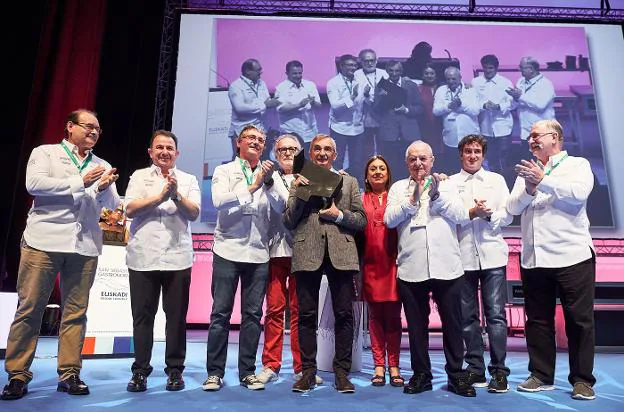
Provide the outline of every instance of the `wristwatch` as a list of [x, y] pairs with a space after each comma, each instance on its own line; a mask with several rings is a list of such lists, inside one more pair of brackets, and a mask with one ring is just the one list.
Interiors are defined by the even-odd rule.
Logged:
[[264, 180], [264, 185], [268, 186], [266, 187], [271, 187], [274, 183], [274, 181], [273, 177], [268, 178], [270, 179]]
[[181, 195], [178, 193], [177, 192], [175, 197], [172, 197], [172, 201], [177, 202], [181, 201], [182, 199]]

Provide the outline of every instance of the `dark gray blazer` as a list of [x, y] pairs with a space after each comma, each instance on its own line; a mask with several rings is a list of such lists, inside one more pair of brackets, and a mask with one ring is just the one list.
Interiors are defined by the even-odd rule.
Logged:
[[376, 88], [373, 109], [376, 118], [380, 125], [378, 137], [383, 141], [397, 141], [412, 142], [421, 139], [421, 133], [419, 125], [419, 121], [424, 111], [424, 107], [422, 101], [419, 89], [417, 84], [406, 78], [401, 78], [401, 88], [406, 91], [407, 101], [405, 105], [408, 109], [408, 114], [401, 114], [397, 113], [385, 103], [385, 96], [379, 94], [382, 88]]
[[291, 188], [289, 197], [283, 217], [283, 221], [286, 228], [294, 231], [293, 253], [292, 260], [292, 272], [305, 271], [314, 271], [320, 268], [324, 258], [326, 242], [331, 263], [337, 270], [354, 271], [359, 271], [358, 255], [354, 238], [355, 232], [363, 230], [368, 222], [363, 208], [360, 191], [356, 179], [350, 176], [343, 176], [343, 183], [342, 190], [335, 199], [336, 207], [342, 211], [343, 219], [340, 224], [319, 218], [318, 210], [314, 208], [313, 202], [305, 202], [295, 196], [296, 188]]

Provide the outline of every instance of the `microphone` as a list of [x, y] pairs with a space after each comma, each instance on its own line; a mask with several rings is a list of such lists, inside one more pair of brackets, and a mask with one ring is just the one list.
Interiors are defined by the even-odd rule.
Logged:
[[214, 69], [210, 69], [210, 71], [216, 75], [219, 79], [225, 80], [225, 81], [227, 85], [226, 87], [229, 88], [230, 86], [230, 81], [224, 76], [215, 70]]

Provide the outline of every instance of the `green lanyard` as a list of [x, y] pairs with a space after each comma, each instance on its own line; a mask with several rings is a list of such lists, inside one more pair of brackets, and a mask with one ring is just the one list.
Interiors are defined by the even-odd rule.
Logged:
[[550, 175], [555, 168], [558, 167], [560, 163], [568, 157], [568, 156], [567, 152], [558, 162], [551, 167], [548, 171], [544, 173], [546, 176]]
[[85, 169], [92, 159], [92, 154], [93, 153], [89, 152], [86, 158], [83, 162], [82, 165], [79, 165], [78, 161], [74, 155], [68, 148], [62, 140], [61, 145], [64, 149], [74, 164], [78, 169], [81, 174], [84, 169]]
[[425, 193], [427, 189], [431, 184], [432, 180], [431, 176], [429, 176], [427, 181], [423, 189], [422, 193]]
[[250, 186], [253, 182], [253, 171], [250, 173], [248, 172], [244, 162], [243, 160], [239, 158], [239, 160], [243, 174], [244, 174], [248, 186]]
[[[425, 185], [420, 195], [422, 198], [422, 193], [423, 195], [431, 184], [432, 180], [432, 178], [433, 177], [429, 176]], [[417, 183], [414, 179], [415, 184], [418, 185], [418, 181]], [[418, 201], [421, 199], [415, 199]]]
[[349, 83], [347, 80], [348, 80], [343, 74], [342, 76], [343, 80], [348, 90], [350, 95], [352, 95], [353, 91], [352, 92], [353, 86], [353, 81], [352, 79]]

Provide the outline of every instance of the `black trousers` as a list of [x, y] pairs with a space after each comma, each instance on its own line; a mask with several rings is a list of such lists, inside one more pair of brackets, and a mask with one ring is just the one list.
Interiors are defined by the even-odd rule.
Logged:
[[155, 316], [158, 309], [161, 289], [163, 297], [163, 307], [166, 317], [166, 328], [165, 373], [169, 374], [173, 370], [183, 372], [186, 352], [186, 319], [188, 307], [191, 276], [191, 268], [173, 271], [136, 271], [129, 268], [129, 277], [131, 304], [133, 319], [133, 332], [135, 360], [131, 368], [133, 372], [141, 372], [147, 376], [154, 370], [150, 364], [153, 345], [153, 333]]
[[316, 335], [318, 320], [319, 290], [323, 273], [327, 276], [335, 319], [335, 354], [333, 364], [334, 372], [348, 374], [351, 368], [354, 333], [353, 304], [354, 293], [353, 276], [355, 272], [338, 270], [333, 267], [326, 252], [324, 262], [318, 270], [294, 272], [296, 283], [297, 296], [299, 305], [299, 336], [302, 367], [303, 373], [316, 373], [317, 339]]
[[464, 280], [463, 276], [450, 280], [431, 279], [423, 282], [408, 282], [398, 279], [398, 286], [408, 326], [408, 332], [412, 371], [416, 374], [423, 373], [432, 379], [431, 366], [429, 354], [429, 338], [430, 292], [432, 294], [437, 306], [442, 324], [443, 340], [443, 348], [446, 361], [445, 370], [450, 380], [457, 380], [463, 372], [462, 368], [464, 352], [462, 333], [461, 295]]
[[547, 384], [554, 384], [556, 356], [555, 325], [555, 314], [557, 291], [560, 298], [565, 320], [565, 327], [568, 343], [570, 373], [567, 378], [570, 383], [583, 382], [593, 385], [596, 380], [593, 373], [595, 347], [594, 308], [595, 280], [595, 255], [592, 258], [571, 266], [560, 268], [545, 268], [521, 269], [526, 314], [527, 318], [525, 326], [526, 339], [529, 358], [529, 372]]

